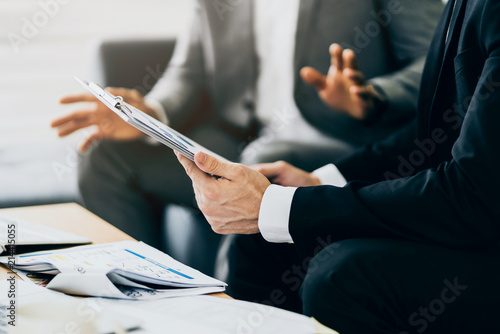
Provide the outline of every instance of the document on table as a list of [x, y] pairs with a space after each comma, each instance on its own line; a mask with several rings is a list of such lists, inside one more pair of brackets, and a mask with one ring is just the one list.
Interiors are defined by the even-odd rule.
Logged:
[[144, 320], [143, 326], [133, 332], [137, 334], [156, 333], [182, 334], [189, 333], [218, 334], [249, 333], [256, 334], [274, 334], [278, 333], [297, 334], [339, 334], [330, 330], [318, 330], [315, 326], [313, 319], [303, 315], [287, 311], [274, 307], [237, 300], [218, 298], [207, 296], [188, 297], [146, 301], [112, 300], [102, 300], [103, 304], [109, 309], [121, 314], [130, 315]]
[[[153, 299], [221, 292], [225, 290], [226, 283], [217, 280], [179, 262], [162, 252], [142, 242], [127, 241], [113, 243], [75, 247], [68, 249], [25, 254], [17, 257], [14, 268], [24, 272], [53, 275], [53, 277], [47, 285], [47, 288], [71, 294], [78, 295], [131, 299]], [[1, 257], [0, 262], [5, 263], [9, 260], [5, 257]]]
[[[9, 327], [11, 334], [24, 333], [62, 333], [68, 330], [65, 326], [70, 322], [75, 324], [81, 333], [98, 333], [102, 334], [130, 330], [137, 334], [167, 333], [172, 334], [200, 333], [207, 334], [230, 334], [237, 333], [270, 334], [280, 333], [295, 334], [339, 334], [334, 331], [316, 326], [314, 320], [303, 315], [268, 306], [242, 301], [205, 296], [186, 297], [169, 299], [142, 301], [95, 298], [76, 298], [52, 291], [18, 280], [15, 287], [16, 293], [16, 327]], [[7, 293], [0, 293], [0, 310], [10, 304]], [[3, 280], [0, 284], [0, 292], [8, 290], [10, 283]]]
[[[91, 298], [85, 299], [72, 297], [18, 280], [2, 280], [0, 284], [0, 315], [3, 308], [11, 307], [14, 311], [11, 317], [5, 317], [7, 323], [2, 328], [1, 323], [4, 319], [0, 320], [0, 333], [6, 332], [11, 334], [24, 333], [92, 333], [105, 334], [118, 333], [118, 329], [122, 330], [121, 333], [141, 327], [144, 321], [133, 315], [120, 313], [105, 306]], [[8, 293], [3, 293], [11, 290], [10, 299]]]
[[0, 255], [8, 251], [11, 246], [15, 245], [15, 253], [17, 254], [29, 251], [33, 251], [42, 249], [55, 248], [61, 246], [68, 246], [86, 244], [91, 242], [88, 238], [82, 237], [77, 235], [42, 225], [9, 217], [4, 215], [0, 215]]

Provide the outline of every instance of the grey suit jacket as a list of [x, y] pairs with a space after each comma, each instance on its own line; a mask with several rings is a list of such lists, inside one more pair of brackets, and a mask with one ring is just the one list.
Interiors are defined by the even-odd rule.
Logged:
[[[296, 37], [296, 49], [294, 57], [295, 101], [304, 118], [322, 132], [356, 146], [370, 143], [382, 138], [409, 121], [414, 116], [423, 63], [436, 25], [443, 8], [441, 0], [301, 0]], [[254, 116], [255, 87], [259, 68], [255, 48], [253, 29], [253, 6], [251, 0], [228, 1], [196, 0], [187, 26], [179, 37], [173, 57], [165, 73], [148, 96], [161, 102], [173, 127], [186, 121], [186, 117], [193, 117], [187, 111], [203, 90], [207, 90], [212, 100], [216, 117], [238, 127], [246, 128]], [[360, 66], [368, 79], [387, 100], [388, 105], [382, 117], [374, 125], [355, 120], [340, 112], [334, 111], [323, 104], [314, 89], [303, 83], [299, 76], [300, 69], [304, 66], [312, 66], [326, 74], [330, 64], [329, 46], [335, 42], [352, 49], [357, 53]]]

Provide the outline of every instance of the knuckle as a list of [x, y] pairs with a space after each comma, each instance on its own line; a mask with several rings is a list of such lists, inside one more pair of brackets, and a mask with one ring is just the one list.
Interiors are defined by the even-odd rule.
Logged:
[[276, 166], [280, 168], [284, 168], [288, 165], [287, 164], [285, 161], [281, 160], [276, 162]]
[[204, 189], [204, 195], [208, 200], [212, 201], [217, 199], [217, 192], [212, 187], [208, 187]]
[[209, 205], [208, 207], [207, 204], [203, 202], [201, 203], [197, 203], [199, 204], [199, 208], [206, 216], [210, 216], [211, 212], [210, 211]]
[[225, 234], [225, 231], [223, 227], [217, 224], [213, 224], [215, 225], [212, 225], [212, 229], [215, 233], [220, 234]]
[[234, 173], [235, 177], [239, 178], [240, 177], [244, 176], [246, 172], [246, 170], [244, 166], [240, 164], [236, 164], [234, 168]]
[[218, 168], [218, 162], [214, 159], [210, 159], [208, 163], [208, 167], [209, 171], [216, 171]]
[[185, 166], [185, 170], [187, 175], [192, 178], [193, 174], [193, 166], [190, 164], [189, 164]]
[[143, 97], [141, 93], [137, 90], [136, 89], [132, 89], [130, 92], [131, 97], [136, 100], [141, 100]]

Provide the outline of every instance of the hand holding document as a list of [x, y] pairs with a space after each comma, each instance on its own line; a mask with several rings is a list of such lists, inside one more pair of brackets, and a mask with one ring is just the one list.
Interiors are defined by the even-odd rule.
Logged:
[[226, 161], [228, 160], [209, 150], [176, 131], [165, 124], [157, 120], [126, 102], [119, 96], [115, 96], [105, 90], [100, 86], [94, 83], [75, 78], [81, 85], [89, 91], [106, 106], [114, 112], [126, 122], [144, 133], [183, 155], [193, 161], [196, 153], [200, 151], [204, 152], [221, 160]]
[[[82, 129], [88, 129], [84, 139], [79, 146], [79, 150], [83, 152], [87, 151], [97, 141], [104, 139], [108, 139], [122, 141], [135, 140], [145, 136], [141, 131], [126, 123], [114, 112], [93, 95], [85, 93], [61, 97], [60, 103], [66, 105], [75, 104], [80, 106], [77, 110], [55, 119], [51, 123], [51, 127], [57, 129], [58, 136], [65, 137], [73, 133]], [[156, 113], [146, 102], [141, 94], [137, 90], [122, 88], [107, 88], [110, 93], [121, 97], [130, 104], [151, 115]]]
[[[19, 255], [13, 268], [25, 272], [54, 275], [48, 284], [47, 288], [70, 294], [89, 296], [131, 299], [153, 299], [220, 292], [224, 291], [226, 284], [203, 274], [173, 259], [169, 256], [158, 250], [141, 242], [127, 241], [114, 243], [76, 247], [68, 249]], [[8, 259], [2, 256], [0, 263], [7, 263]]]

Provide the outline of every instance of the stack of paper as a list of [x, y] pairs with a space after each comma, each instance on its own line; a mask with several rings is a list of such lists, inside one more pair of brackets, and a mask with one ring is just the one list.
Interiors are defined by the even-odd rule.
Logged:
[[79, 245], [92, 242], [87, 238], [45, 226], [5, 216], [0, 216], [0, 254], [7, 251], [11, 246], [15, 246], [14, 252], [18, 254], [23, 252], [60, 247], [64, 246]]
[[[54, 276], [47, 285], [48, 288], [70, 294], [92, 296], [133, 299], [152, 299], [220, 292], [225, 290], [226, 283], [217, 280], [203, 274], [177, 261], [160, 251], [141, 242], [129, 241], [115, 243], [75, 247], [68, 249], [25, 254], [17, 257], [14, 268], [25, 272], [49, 274]], [[0, 262], [7, 263], [9, 258], [1, 257]]]

